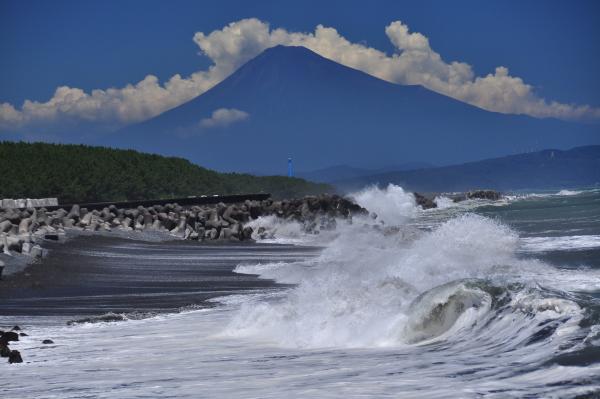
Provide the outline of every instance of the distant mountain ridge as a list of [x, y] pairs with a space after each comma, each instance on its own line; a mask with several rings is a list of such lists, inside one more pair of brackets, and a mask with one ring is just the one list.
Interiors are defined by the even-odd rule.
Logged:
[[429, 163], [419, 162], [409, 162], [397, 165], [374, 169], [358, 168], [345, 165], [338, 165], [312, 171], [306, 172], [303, 171], [296, 173], [296, 176], [308, 180], [316, 182], [329, 183], [341, 180], [345, 180], [360, 177], [390, 172], [429, 168], [435, 166]]
[[[287, 157], [293, 157], [296, 170], [313, 170], [337, 164], [390, 165], [418, 161], [440, 164], [450, 164], [517, 153], [539, 148], [553, 148], [564, 149], [582, 145], [600, 144], [600, 126], [489, 112], [431, 91], [419, 86], [404, 86], [390, 83], [324, 58], [305, 48], [277, 46], [266, 50], [210, 90], [190, 101], [145, 122], [128, 127], [104, 139], [106, 144], [182, 157], [218, 170], [254, 171], [262, 173], [285, 174]], [[206, 122], [219, 109], [239, 117], [222, 124]]]
[[496, 158], [450, 166], [415, 170], [384, 173], [337, 181], [333, 184], [342, 190], [351, 191], [373, 184], [386, 185], [390, 183], [400, 185], [406, 189], [424, 192], [442, 192], [465, 191], [484, 188], [504, 191], [536, 189], [558, 189], [600, 186], [600, 145], [578, 147], [565, 151], [553, 149]]

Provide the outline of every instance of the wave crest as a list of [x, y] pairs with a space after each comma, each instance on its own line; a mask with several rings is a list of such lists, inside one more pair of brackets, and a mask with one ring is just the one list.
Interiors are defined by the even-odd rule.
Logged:
[[[457, 321], [473, 318], [489, 307], [490, 300], [485, 292], [452, 282], [518, 272], [519, 264], [515, 258], [519, 237], [507, 227], [491, 219], [471, 214], [466, 214], [448, 221], [430, 232], [416, 231], [407, 226], [400, 228], [396, 234], [386, 234], [382, 231], [354, 224], [341, 231], [316, 258], [298, 262], [238, 266], [236, 272], [257, 274], [280, 282], [298, 284], [283, 297], [243, 306], [225, 333], [229, 335], [259, 337], [285, 346], [308, 347], [362, 347], [404, 345], [430, 339], [450, 330]], [[415, 311], [415, 301], [422, 303], [420, 312]]]

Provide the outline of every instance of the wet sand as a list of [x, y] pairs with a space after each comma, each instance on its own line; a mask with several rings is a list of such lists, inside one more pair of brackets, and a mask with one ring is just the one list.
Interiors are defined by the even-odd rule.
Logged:
[[149, 242], [102, 236], [81, 236], [64, 243], [48, 243], [49, 256], [20, 273], [6, 277], [0, 283], [0, 316], [66, 316], [76, 318], [106, 314], [140, 312], [144, 313], [169, 312], [192, 306], [212, 306], [208, 299], [223, 295], [269, 289], [280, 289], [286, 287], [267, 280], [259, 279], [255, 276], [234, 273], [233, 269], [240, 263], [253, 263], [300, 259], [317, 254], [320, 249], [275, 244], [237, 243], [207, 244], [185, 241]]

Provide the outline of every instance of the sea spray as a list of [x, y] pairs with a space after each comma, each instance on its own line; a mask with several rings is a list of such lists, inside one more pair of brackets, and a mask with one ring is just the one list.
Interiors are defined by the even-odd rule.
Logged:
[[346, 229], [324, 249], [320, 256], [310, 261], [239, 267], [238, 272], [253, 273], [282, 282], [298, 284], [283, 298], [242, 308], [231, 324], [226, 334], [252, 336], [273, 341], [286, 346], [313, 347], [360, 347], [402, 345], [443, 333], [477, 302], [479, 310], [485, 308], [482, 304], [486, 294], [473, 288], [467, 296], [456, 292], [445, 296], [459, 302], [447, 307], [446, 321], [433, 328], [431, 322], [424, 332], [414, 332], [414, 326], [422, 322], [426, 316], [415, 314], [413, 303], [421, 294], [448, 283], [465, 279], [488, 279], [496, 275], [517, 275], [521, 264], [514, 256], [518, 242], [518, 236], [507, 227], [484, 217], [468, 214], [451, 220], [431, 232], [423, 232], [415, 240], [405, 240], [402, 228], [396, 235], [386, 235], [379, 231], [355, 225]]
[[302, 243], [306, 237], [302, 224], [296, 221], [287, 221], [273, 215], [269, 215], [267, 216], [261, 216], [256, 219], [252, 220], [244, 225], [252, 228], [254, 232], [253, 233], [252, 238], [256, 240], [261, 240], [265, 242], [294, 243]]
[[443, 196], [437, 196], [434, 198], [434, 202], [437, 206], [438, 209], [446, 209], [457, 205], [456, 204], [452, 199], [442, 195]]
[[350, 195], [359, 205], [376, 214], [379, 220], [391, 225], [401, 225], [410, 217], [414, 216], [417, 211], [414, 196], [410, 193], [404, 191], [402, 187], [390, 183], [386, 188], [382, 189], [375, 186], [368, 187], [358, 192]]
[[[308, 348], [331, 347], [389, 347], [410, 345], [440, 339], [461, 340], [486, 324], [509, 336], [515, 327], [495, 319], [503, 313], [522, 323], [519, 335], [535, 334], [535, 326], [528, 326], [532, 317], [541, 323], [560, 319], [573, 326], [580, 317], [579, 307], [568, 298], [555, 298], [537, 285], [540, 280], [549, 288], [557, 274], [556, 270], [535, 259], [523, 259], [518, 256], [521, 243], [517, 233], [498, 221], [470, 213], [460, 213], [428, 229], [414, 228], [413, 217], [430, 212], [418, 210], [411, 195], [398, 186], [390, 185], [383, 190], [372, 186], [353, 195], [358, 204], [378, 214], [376, 219], [362, 218], [336, 229], [335, 235], [319, 242], [326, 247], [318, 257], [304, 261], [239, 265], [236, 272], [256, 274], [283, 283], [296, 284], [295, 288], [282, 295], [241, 306], [223, 335], [265, 340], [283, 346]], [[523, 303], [556, 303], [559, 309], [553, 313], [542, 310], [533, 315], [523, 311]], [[382, 223], [397, 226], [392, 229], [382, 227]]]

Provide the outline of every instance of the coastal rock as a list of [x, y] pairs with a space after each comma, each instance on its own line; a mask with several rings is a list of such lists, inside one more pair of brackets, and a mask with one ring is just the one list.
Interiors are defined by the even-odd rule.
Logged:
[[218, 239], [221, 240], [227, 240], [232, 238], [232, 230], [229, 228], [222, 228], [219, 235]]
[[223, 213], [222, 218], [226, 221], [233, 224], [237, 222], [236, 220], [232, 218], [233, 213], [237, 211], [234, 210], [236, 209], [234, 205], [231, 205], [225, 209]]
[[59, 240], [59, 238], [58, 234], [53, 233], [49, 233], [44, 235], [44, 239], [48, 240], [57, 241]]
[[19, 341], [19, 334], [13, 331], [7, 331], [9, 332], [4, 332], [1, 337], [3, 341], [7, 342], [18, 341]]
[[166, 229], [170, 231], [174, 229], [177, 225], [177, 223], [170, 217], [166, 214], [164, 213], [160, 213], [159, 216], [160, 221], [161, 219], [162, 226]]
[[9, 220], [12, 224], [16, 224], [18, 225], [21, 219], [22, 218], [20, 213], [13, 209], [9, 209], [5, 214], [6, 221], [7, 220]]
[[431, 199], [424, 196], [418, 193], [414, 192], [413, 195], [414, 195], [416, 204], [424, 209], [428, 209], [437, 208], [437, 204]]
[[237, 237], [235, 238], [239, 237], [239, 234], [242, 229], [239, 223], [233, 223], [231, 227], [231, 232], [232, 236]]
[[209, 214], [208, 219], [205, 223], [206, 228], [213, 228], [215, 229], [220, 227], [219, 216], [218, 218], [218, 213], [216, 210], [212, 210]]
[[144, 226], [143, 222], [144, 220], [144, 219], [143, 215], [138, 215], [135, 220], [134, 225], [134, 230], [140, 231], [143, 230]]
[[474, 191], [471, 191], [467, 193], [466, 194], [466, 198], [469, 199], [484, 199], [491, 200], [495, 201], [500, 199], [501, 198], [501, 194], [496, 191], [492, 190], [478, 190]]
[[91, 212], [87, 212], [81, 219], [79, 223], [80, 226], [85, 227], [89, 225], [91, 223], [93, 214]]
[[159, 231], [161, 228], [162, 227], [161, 224], [160, 220], [158, 218], [155, 220], [153, 220], [152, 225], [150, 227], [151, 230]]
[[251, 240], [252, 238], [253, 229], [251, 227], [247, 226], [248, 227], [244, 227], [241, 234], [241, 239], [244, 240]]
[[80, 209], [79, 205], [75, 204], [75, 206], [74, 204], [66, 217], [70, 219], [75, 219], [73, 220], [78, 221], [80, 217]]
[[147, 212], [142, 215], [143, 220], [143, 224], [145, 228], [149, 228], [152, 227], [154, 221], [152, 215], [149, 213], [151, 212], [145, 211]]
[[126, 217], [121, 221], [121, 225], [123, 229], [128, 230], [130, 230], [131, 229], [132, 219], [128, 217]]
[[19, 351], [17, 350], [11, 350], [8, 357], [8, 361], [10, 364], [17, 363], [21, 363], [24, 361], [23, 360]]
[[0, 236], [0, 243], [3, 249], [3, 253], [7, 255], [11, 255], [9, 248], [8, 242], [8, 238], [6, 234], [7, 233], [1, 233]]
[[85, 227], [85, 230], [92, 231], [97, 231], [99, 228], [99, 224], [96, 220], [92, 220], [89, 225]]
[[5, 236], [5, 240], [3, 240], [3, 244], [5, 247], [5, 251], [12, 250], [17, 252], [21, 252], [22, 250], [23, 239], [20, 237], [13, 235], [8, 235], [10, 236]]
[[29, 232], [30, 231], [30, 227], [32, 223], [32, 218], [25, 218], [20, 221], [18, 229], [19, 234], [24, 234]]
[[38, 245], [34, 245], [31, 249], [29, 255], [34, 258], [41, 258], [43, 255], [43, 251], [42, 247]]
[[[262, 216], [274, 216], [283, 220], [298, 222], [308, 232], [318, 233], [319, 229], [334, 229], [338, 219], [350, 219], [357, 214], [367, 214], [367, 211], [350, 200], [337, 195], [322, 195], [286, 200], [274, 201], [270, 199], [259, 201], [247, 200], [242, 203], [230, 204], [219, 203], [186, 207], [175, 204], [156, 205], [147, 207], [141, 206], [129, 209], [117, 208], [114, 204], [98, 209], [87, 209], [74, 204], [68, 213], [64, 208], [49, 211], [43, 208], [0, 210], [0, 245], [5, 253], [10, 254], [12, 250], [36, 257], [42, 256], [43, 252], [37, 241], [41, 239], [58, 241], [65, 228], [69, 228], [90, 231], [111, 231], [114, 227], [127, 231], [140, 231], [144, 230], [165, 231], [183, 239], [200, 240], [233, 240], [237, 241], [252, 240], [253, 229], [245, 224]], [[260, 230], [256, 237], [261, 237], [269, 233]]]
[[25, 255], [29, 255], [32, 248], [32, 244], [29, 242], [24, 242], [22, 245], [21, 249], [21, 253]]
[[268, 233], [265, 227], [262, 226], [258, 228], [256, 233], [259, 239], [264, 239], [268, 237]]
[[0, 223], [0, 233], [5, 233], [11, 230], [12, 226], [13, 226], [10, 220], [5, 220], [1, 222]]
[[217, 239], [219, 235], [219, 231], [215, 228], [213, 228], [206, 232], [206, 233], [205, 237], [210, 239], [213, 240]]
[[246, 201], [246, 206], [248, 209], [251, 218], [255, 219], [261, 216], [262, 216], [262, 208], [259, 202], [257, 201]]

